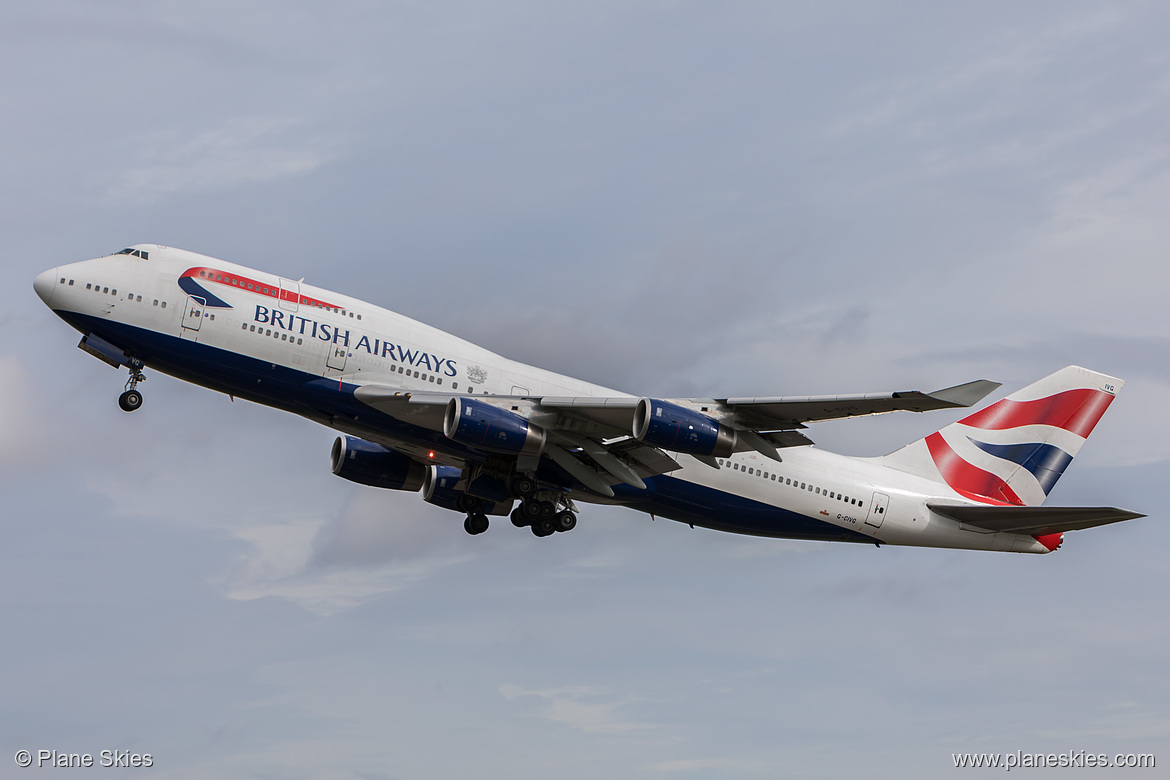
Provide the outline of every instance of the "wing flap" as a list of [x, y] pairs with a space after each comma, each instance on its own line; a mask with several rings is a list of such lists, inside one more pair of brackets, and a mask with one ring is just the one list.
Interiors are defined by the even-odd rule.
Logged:
[[961, 523], [987, 531], [1017, 533], [1038, 536], [1085, 529], [1138, 518], [1146, 515], [1117, 508], [1101, 507], [989, 506], [956, 505], [928, 502], [928, 506], [933, 512]]

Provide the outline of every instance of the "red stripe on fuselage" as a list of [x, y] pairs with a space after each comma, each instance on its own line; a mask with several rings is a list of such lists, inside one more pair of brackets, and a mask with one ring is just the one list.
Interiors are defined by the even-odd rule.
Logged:
[[181, 277], [191, 277], [203, 283], [215, 283], [234, 287], [242, 292], [246, 292], [308, 306], [338, 310], [342, 308], [330, 303], [303, 295], [299, 296], [293, 291], [256, 280], [251, 278], [206, 267], [193, 267], [183, 273]]
[[1090, 389], [1075, 389], [1031, 401], [1013, 401], [1004, 399], [960, 421], [961, 424], [986, 430], [1002, 430], [1029, 425], [1048, 425], [1058, 427], [1084, 438], [1089, 435], [1112, 401], [1114, 396], [1103, 391]]
[[965, 460], [955, 452], [938, 432], [927, 437], [925, 441], [938, 470], [948, 485], [963, 496], [984, 503], [1003, 503], [1021, 505], [1025, 504], [1003, 479], [991, 473], [978, 468]]

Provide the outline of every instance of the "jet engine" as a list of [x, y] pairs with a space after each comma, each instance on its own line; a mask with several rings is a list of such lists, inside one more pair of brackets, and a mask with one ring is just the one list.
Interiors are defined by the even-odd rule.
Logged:
[[636, 407], [632, 431], [634, 438], [664, 449], [695, 455], [719, 457], [729, 456], [735, 451], [737, 435], [735, 430], [705, 415], [665, 401], [643, 398]]
[[333, 473], [350, 481], [371, 486], [398, 490], [417, 491], [424, 484], [426, 467], [399, 452], [353, 436], [341, 436], [335, 440], [331, 453], [331, 465]]
[[496, 452], [520, 455], [537, 455], [544, 449], [545, 435], [543, 430], [520, 415], [465, 396], [451, 399], [445, 415], [443, 431], [446, 436], [456, 442]]

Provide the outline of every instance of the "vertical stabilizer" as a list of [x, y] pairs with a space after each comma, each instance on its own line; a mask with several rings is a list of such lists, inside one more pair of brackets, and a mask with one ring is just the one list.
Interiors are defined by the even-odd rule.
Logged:
[[1041, 504], [1109, 406], [1125, 381], [1071, 365], [929, 436], [882, 458], [883, 465], [944, 483], [961, 496], [985, 503], [1033, 506]]

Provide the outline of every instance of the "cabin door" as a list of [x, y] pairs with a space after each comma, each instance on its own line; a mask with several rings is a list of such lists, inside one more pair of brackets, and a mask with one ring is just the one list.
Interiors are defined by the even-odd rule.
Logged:
[[879, 492], [875, 492], [870, 503], [869, 512], [865, 520], [865, 523], [876, 528], [881, 526], [885, 516], [889, 501], [889, 497], [885, 494]]
[[199, 331], [205, 311], [206, 303], [204, 299], [193, 296], [188, 296], [186, 300], [182, 324], [182, 328], [188, 331]]

